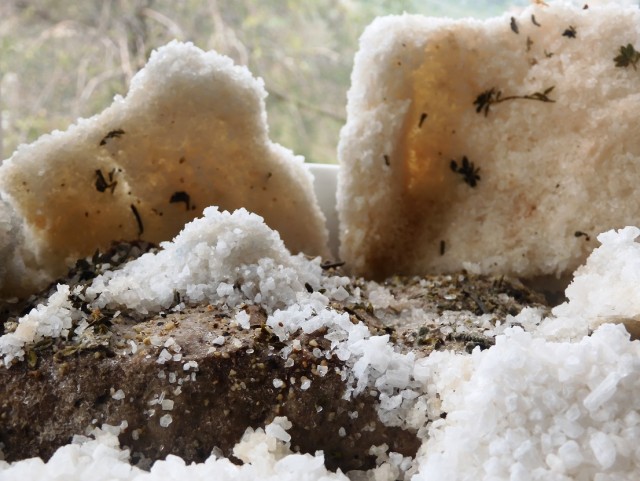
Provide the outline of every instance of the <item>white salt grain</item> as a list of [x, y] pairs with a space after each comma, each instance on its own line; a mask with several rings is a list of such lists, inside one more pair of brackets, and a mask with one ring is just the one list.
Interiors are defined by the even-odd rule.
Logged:
[[613, 466], [616, 459], [616, 447], [608, 435], [602, 432], [597, 432], [592, 434], [589, 443], [594, 456], [598, 462], [601, 468], [605, 470]]
[[172, 422], [172, 416], [169, 414], [168, 414], [161, 416], [159, 419], [159, 423], [161, 427], [165, 428], [169, 426]]
[[169, 399], [165, 399], [161, 402], [161, 406], [162, 410], [168, 411], [173, 410], [174, 405], [174, 401]]
[[234, 319], [237, 323], [242, 329], [250, 329], [250, 316], [244, 311], [239, 311], [236, 315]]
[[188, 371], [190, 369], [198, 370], [198, 363], [194, 360], [190, 360], [192, 361], [189, 361], [183, 365], [183, 369], [184, 371]]
[[272, 382], [274, 387], [278, 389], [282, 387], [284, 385], [284, 381], [278, 378], [274, 378]]
[[265, 427], [265, 433], [270, 436], [287, 443], [291, 440], [291, 436], [285, 430], [292, 428], [292, 423], [285, 417], [275, 417], [272, 423]]
[[112, 393], [111, 397], [115, 400], [121, 400], [125, 398], [125, 394], [122, 389], [118, 389], [118, 390]]
[[164, 364], [168, 361], [172, 359], [172, 355], [165, 349], [163, 348], [159, 355], [157, 360], [155, 361], [159, 364]]

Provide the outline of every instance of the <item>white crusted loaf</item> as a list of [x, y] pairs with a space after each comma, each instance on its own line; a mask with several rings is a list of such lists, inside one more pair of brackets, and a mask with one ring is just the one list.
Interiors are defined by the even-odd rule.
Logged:
[[80, 121], [64, 132], [55, 132], [21, 148], [0, 167], [0, 297], [26, 294], [65, 272], [68, 262], [108, 247], [112, 241], [142, 239], [156, 243], [173, 238], [185, 224], [212, 204], [228, 211], [243, 207], [262, 216], [270, 227], [277, 230], [290, 250], [315, 255], [327, 253], [327, 235], [324, 219], [313, 192], [312, 178], [300, 157], [268, 139], [264, 101], [266, 95], [262, 80], [254, 78], [246, 68], [234, 65], [230, 59], [214, 52], [204, 52], [190, 44], [173, 42], [153, 53], [146, 67], [135, 76], [126, 98], [117, 97], [109, 108], [92, 118]]
[[466, 267], [484, 273], [505, 273], [530, 278], [571, 273], [597, 244], [596, 234], [613, 228], [640, 224], [640, 204], [637, 193], [640, 182], [640, 136], [637, 132], [637, 118], [640, 107], [640, 58], [628, 44], [640, 50], [640, 9], [617, 5], [584, 7], [562, 3], [532, 5], [519, 12], [484, 21], [439, 19], [408, 15], [378, 18], [362, 35], [348, 95], [348, 120], [340, 135], [339, 156], [341, 167], [338, 190], [338, 208], [341, 224], [341, 254], [354, 273], [380, 278], [388, 275], [454, 271]]

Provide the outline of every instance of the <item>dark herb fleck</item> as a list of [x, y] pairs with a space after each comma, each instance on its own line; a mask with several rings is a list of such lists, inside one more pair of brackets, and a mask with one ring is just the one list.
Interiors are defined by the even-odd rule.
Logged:
[[418, 127], [421, 128], [424, 122], [427, 118], [428, 117], [427, 113], [422, 113], [420, 117], [419, 124], [418, 122]]
[[346, 264], [345, 263], [344, 261], [337, 261], [333, 262], [331, 261], [327, 261], [323, 263], [322, 263], [320, 267], [324, 270], [331, 269], [331, 268], [340, 267]]
[[551, 86], [542, 92], [535, 92], [531, 94], [523, 95], [515, 95], [502, 97], [502, 92], [496, 89], [495, 87], [483, 92], [475, 99], [473, 103], [476, 107], [476, 112], [479, 113], [483, 112], [485, 117], [488, 116], [490, 106], [499, 103], [511, 100], [515, 100], [519, 99], [524, 100], [534, 100], [553, 103], [555, 100], [549, 98], [548, 94], [552, 92], [555, 86]]
[[[461, 166], [455, 160], [451, 160], [450, 167], [452, 171], [462, 175], [465, 183], [472, 187], [476, 187], [477, 183], [481, 178], [479, 174], [480, 167], [476, 168], [473, 162], [470, 162], [466, 156], [463, 156]], [[441, 251], [442, 249], [442, 243], [441, 245]]]
[[384, 157], [385, 164], [386, 166], [390, 166], [390, 160], [389, 156], [385, 154], [383, 157]]
[[445, 242], [446, 241], [442, 240], [440, 242], [440, 254], [441, 256], [445, 254], [446, 246]]
[[584, 237], [586, 241], [590, 241], [590, 237], [587, 233], [580, 231], [576, 231], [574, 234], [575, 237]]
[[541, 26], [537, 21], [535, 17], [536, 16], [532, 14], [531, 17], [531, 21], [534, 25], [539, 27]]
[[589, 6], [590, 5], [586, 4], [583, 6], [583, 10], [585, 10], [589, 8]]
[[115, 138], [118, 138], [125, 134], [125, 131], [121, 129], [116, 129], [107, 133], [102, 139], [99, 144], [101, 146], [107, 145], [106, 144], [109, 139]]
[[564, 36], [570, 38], [576, 38], [577, 32], [575, 27], [571, 25], [563, 32], [562, 36]]
[[186, 211], [190, 210], [190, 197], [186, 192], [182, 191], [179, 191], [172, 194], [170, 199], [169, 202], [171, 203], [175, 203], [184, 202], [186, 206]]
[[550, 58], [555, 54], [552, 52], [548, 52], [545, 48], [544, 53], [544, 54], [546, 58]]
[[532, 46], [534, 42], [532, 41], [530, 37], [527, 37], [526, 44], [526, 49], [528, 53], [531, 49], [531, 45]]
[[314, 291], [312, 286], [307, 282], [304, 285], [308, 293], [313, 293]]
[[142, 222], [141, 217], [135, 205], [131, 204], [130, 207], [135, 217], [138, 227], [138, 234], [140, 237], [144, 231], [143, 223]]
[[517, 34], [519, 34], [519, 29], [515, 18], [513, 17], [511, 17], [510, 22], [510, 27], [513, 32]]
[[110, 188], [112, 195], [118, 182], [113, 180], [115, 172], [115, 168], [110, 172], [109, 172], [108, 176], [109, 182], [105, 179], [104, 175], [100, 169], [96, 169], [95, 172], [96, 178], [95, 185], [96, 189], [100, 192], [104, 192]]
[[637, 64], [640, 59], [640, 52], [636, 51], [633, 45], [629, 43], [627, 46], [620, 46], [619, 51], [619, 55], [613, 59], [616, 67], [628, 67], [630, 64], [637, 71]]

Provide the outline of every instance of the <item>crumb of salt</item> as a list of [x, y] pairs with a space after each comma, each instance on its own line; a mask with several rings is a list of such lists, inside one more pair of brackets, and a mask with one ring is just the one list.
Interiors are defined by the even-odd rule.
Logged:
[[121, 400], [125, 398], [125, 394], [123, 390], [121, 389], [119, 389], [116, 391], [115, 392], [113, 388], [111, 388], [111, 397], [115, 400]]
[[173, 420], [171, 415], [169, 414], [165, 414], [159, 418], [159, 423], [161, 427], [165, 428], [169, 426], [172, 422]]

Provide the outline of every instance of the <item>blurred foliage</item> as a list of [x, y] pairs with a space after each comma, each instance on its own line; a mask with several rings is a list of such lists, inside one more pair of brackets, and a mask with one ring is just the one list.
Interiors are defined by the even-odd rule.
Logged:
[[253, 74], [264, 79], [269, 94], [267, 105], [271, 138], [314, 162], [334, 162], [339, 130], [345, 121], [345, 106], [350, 74], [359, 35], [375, 16], [406, 12], [432, 15], [488, 17], [504, 11], [514, 1], [464, 0], [453, 1], [437, 0], [241, 0], [103, 0], [99, 2], [75, 2], [71, 0], [0, 0], [0, 11], [0, 159], [8, 157], [20, 143], [29, 142], [54, 129], [64, 129], [77, 118], [94, 115], [110, 104], [115, 94], [125, 94], [131, 77], [143, 66], [151, 51], [173, 39], [189, 41], [204, 49], [214, 49], [249, 67]]

